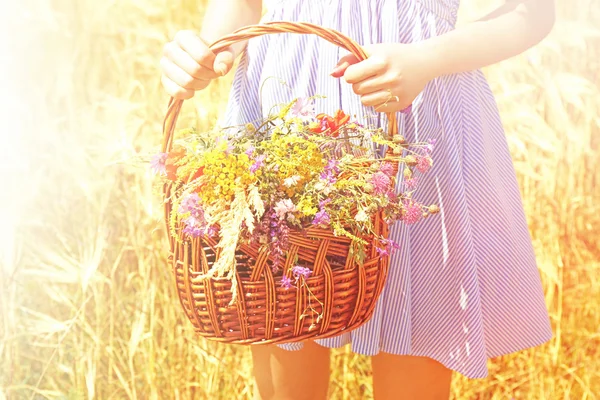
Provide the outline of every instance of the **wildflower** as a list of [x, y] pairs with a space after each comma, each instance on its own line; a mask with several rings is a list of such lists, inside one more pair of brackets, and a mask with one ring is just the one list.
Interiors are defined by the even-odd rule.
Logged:
[[418, 156], [417, 158], [417, 162], [416, 167], [420, 172], [424, 173], [428, 171], [432, 165], [432, 159], [428, 156]]
[[254, 146], [250, 146], [245, 152], [245, 154], [249, 157], [251, 157], [253, 154], [255, 150], [255, 147]]
[[409, 224], [413, 224], [419, 221], [422, 215], [421, 207], [417, 204], [413, 202], [405, 201], [404, 206], [404, 212], [401, 219], [404, 223]]
[[339, 167], [338, 169], [339, 161], [334, 159], [330, 159], [326, 165], [323, 171], [320, 175], [320, 178], [326, 182], [327, 183], [332, 184], [336, 182], [337, 180], [336, 176], [339, 172]]
[[309, 125], [309, 130], [314, 133], [326, 133], [330, 136], [337, 137], [339, 134], [339, 129], [348, 122], [350, 117], [341, 110], [337, 110], [333, 117], [322, 113], [317, 115], [316, 118], [318, 122]]
[[281, 287], [287, 290], [288, 288], [289, 290], [292, 286], [292, 281], [288, 276], [284, 275], [283, 275], [281, 279]]
[[355, 220], [358, 222], [363, 222], [367, 221], [369, 217], [365, 210], [361, 208], [357, 214], [356, 213]]
[[411, 154], [412, 155], [407, 155], [404, 160], [406, 164], [410, 166], [414, 166], [417, 165], [418, 161], [416, 157], [415, 156]]
[[389, 251], [388, 251], [387, 247], [382, 248], [378, 247], [376, 247], [376, 250], [380, 257], [385, 257], [389, 255]]
[[169, 180], [176, 181], [177, 179], [177, 171], [179, 167], [177, 164], [186, 154], [186, 150], [182, 147], [178, 147], [168, 153], [165, 163], [166, 175]]
[[436, 214], [440, 212], [440, 207], [434, 204], [429, 207], [429, 213], [432, 214]]
[[379, 167], [379, 171], [390, 177], [392, 177], [394, 174], [394, 166], [392, 163], [388, 162], [382, 162], [380, 166]]
[[312, 272], [308, 267], [304, 267], [297, 265], [293, 267], [292, 266], [292, 271], [293, 275], [297, 282], [300, 277], [302, 277], [307, 280], [312, 273]]
[[418, 182], [417, 178], [409, 178], [404, 181], [404, 184], [407, 190], [414, 190], [416, 187], [418, 183]]
[[255, 158], [255, 162], [250, 166], [250, 170], [253, 174], [255, 172], [263, 166], [266, 158], [266, 155], [262, 154], [264, 155], [259, 155], [259, 156]]
[[429, 138], [428, 143], [425, 148], [427, 153], [429, 154], [433, 152], [434, 147], [437, 141], [436, 139], [430, 139]]
[[315, 108], [313, 100], [310, 98], [297, 98], [289, 113], [294, 117], [300, 118], [303, 121], [311, 119], [315, 117]]
[[288, 187], [288, 188], [292, 186], [297, 185], [299, 181], [300, 181], [302, 177], [298, 175], [295, 175], [284, 179], [284, 186]]
[[404, 144], [406, 143], [406, 139], [401, 135], [393, 135], [392, 140], [395, 143], [400, 144]]
[[193, 193], [186, 196], [180, 203], [178, 211], [181, 215], [189, 212], [192, 213], [198, 211], [200, 199], [198, 193]]
[[277, 202], [274, 208], [274, 210], [276, 214], [279, 219], [284, 219], [287, 213], [294, 212], [296, 211], [296, 207], [292, 201], [291, 199], [284, 199], [286, 200], [281, 200]]
[[369, 182], [373, 185], [375, 194], [383, 194], [389, 191], [390, 187], [391, 181], [389, 176], [382, 172], [378, 172], [373, 174]]
[[330, 198], [326, 198], [326, 199], [319, 201], [319, 205], [322, 209], [324, 207], [332, 201], [332, 199]]
[[328, 225], [330, 222], [330, 218], [326, 211], [322, 208], [320, 211], [316, 213], [315, 217], [312, 222], [312, 224], [319, 226], [320, 225]]
[[154, 174], [164, 176], [168, 175], [167, 174], [166, 166], [166, 162], [168, 155], [168, 153], [159, 153], [155, 155], [154, 155], [150, 163], [151, 168]]

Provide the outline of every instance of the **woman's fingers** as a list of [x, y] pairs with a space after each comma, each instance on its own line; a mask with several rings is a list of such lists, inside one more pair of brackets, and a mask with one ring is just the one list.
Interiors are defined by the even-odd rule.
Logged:
[[163, 73], [162, 83], [168, 93], [177, 98], [186, 99], [193, 97], [194, 91], [201, 90], [207, 87], [211, 80], [224, 75], [232, 69], [235, 58], [233, 49], [228, 48], [216, 55], [203, 40], [194, 31], [184, 30], [177, 33], [173, 41], [164, 46], [163, 56], [160, 62], [160, 66]]
[[219, 76], [214, 70], [213, 68], [216, 55], [212, 52], [208, 46], [195, 32], [187, 30], [177, 32], [175, 36], [175, 43], [195, 61], [200, 67], [198, 78], [207, 79], [213, 79]]
[[194, 77], [188, 73], [169, 59], [165, 57], [163, 57], [160, 62], [160, 64], [163, 74], [172, 81], [181, 87], [181, 88], [193, 90], [200, 90], [205, 88], [210, 82], [210, 80], [204, 80], [198, 79]]
[[222, 76], [226, 75], [232, 68], [235, 60], [234, 52], [232, 48], [228, 48], [216, 54], [213, 64], [213, 69], [218, 75]]
[[387, 68], [387, 62], [381, 58], [375, 57], [370, 57], [365, 60], [347, 67], [343, 76], [347, 83], [353, 84], [367, 79], [371, 77], [383, 74]]
[[344, 74], [347, 68], [351, 65], [355, 64], [359, 62], [358, 58], [353, 54], [350, 53], [340, 59], [337, 64], [334, 68], [331, 74], [334, 78], [341, 78]]
[[195, 92], [194, 90], [186, 89], [180, 86], [171, 80], [163, 74], [161, 78], [161, 82], [166, 92], [171, 96], [176, 99], [185, 100], [190, 99], [194, 96]]
[[399, 98], [392, 95], [390, 91], [379, 90], [379, 91], [367, 94], [361, 96], [361, 100], [362, 104], [366, 106], [375, 107], [384, 104], [394, 102], [398, 102]]
[[374, 76], [358, 82], [352, 84], [353, 91], [358, 95], [364, 95], [375, 92], [383, 90], [387, 90], [393, 83], [384, 74], [379, 76]]
[[197, 79], [206, 80], [212, 79], [211, 77], [214, 73], [210, 70], [200, 65], [185, 51], [175, 42], [171, 42], [164, 47], [164, 58], [168, 60], [183, 70], [189, 75]]

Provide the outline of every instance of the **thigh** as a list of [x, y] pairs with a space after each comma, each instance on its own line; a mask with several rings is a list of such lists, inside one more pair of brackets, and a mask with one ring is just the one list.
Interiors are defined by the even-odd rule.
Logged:
[[301, 350], [297, 351], [284, 350], [274, 345], [252, 347], [253, 372], [255, 381], [254, 392], [254, 400], [319, 400], [327, 398], [330, 369], [329, 349], [308, 341]]
[[450, 395], [450, 388], [452, 372], [440, 363], [430, 358], [425, 357], [381, 353], [372, 357], [373, 379], [373, 387], [375, 400], [448, 400]]

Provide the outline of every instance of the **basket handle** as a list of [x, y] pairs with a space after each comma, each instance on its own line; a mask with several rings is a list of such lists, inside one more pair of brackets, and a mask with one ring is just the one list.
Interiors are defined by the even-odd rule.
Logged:
[[[291, 22], [276, 21], [263, 24], [246, 26], [237, 30], [231, 34], [223, 37], [211, 45], [210, 48], [215, 53], [223, 50], [237, 42], [268, 34], [284, 33], [315, 34], [324, 39], [352, 53], [361, 61], [367, 58], [367, 54], [361, 46], [353, 40], [338, 31], [313, 24], [304, 22]], [[168, 152], [171, 150], [176, 123], [183, 101], [171, 97], [163, 125], [163, 134], [162, 152]], [[389, 136], [397, 134], [396, 113], [387, 113], [389, 130]]]

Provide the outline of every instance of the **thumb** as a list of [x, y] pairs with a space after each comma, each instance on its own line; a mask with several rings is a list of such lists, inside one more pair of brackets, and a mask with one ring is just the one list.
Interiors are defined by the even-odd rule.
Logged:
[[226, 75], [232, 68], [235, 60], [235, 55], [233, 49], [229, 46], [228, 48], [218, 53], [215, 58], [213, 68], [214, 71], [222, 76]]
[[346, 70], [350, 65], [355, 64], [359, 62], [359, 60], [354, 54], [350, 53], [341, 58], [331, 73], [332, 77], [339, 78], [343, 76]]

